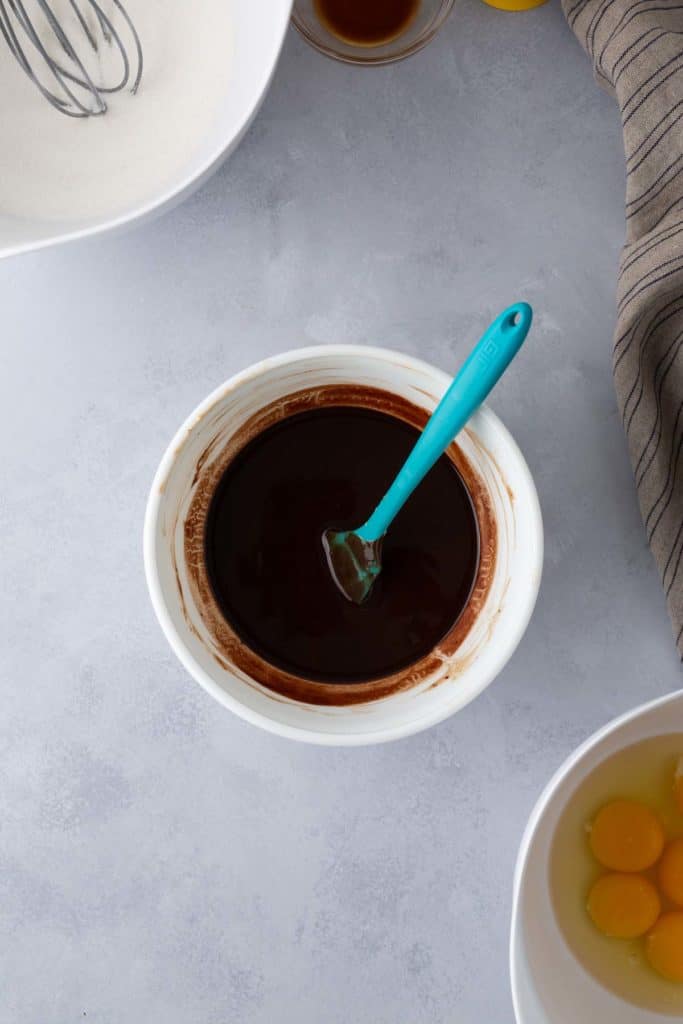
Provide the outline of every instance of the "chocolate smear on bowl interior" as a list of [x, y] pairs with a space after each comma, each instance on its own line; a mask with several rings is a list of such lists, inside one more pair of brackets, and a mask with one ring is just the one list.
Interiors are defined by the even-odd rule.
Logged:
[[338, 705], [366, 702], [414, 686], [432, 674], [461, 644], [483, 606], [495, 568], [496, 526], [487, 489], [456, 443], [452, 444], [399, 514], [383, 546], [383, 571], [367, 601], [359, 607], [346, 600], [331, 580], [320, 538], [327, 526], [357, 523], [373, 507], [413, 446], [429, 414], [405, 399], [379, 389], [347, 385], [315, 388], [280, 399], [253, 416], [222, 448], [212, 441], [212, 459], [201, 459], [185, 526], [185, 553], [193, 599], [221, 656], [262, 685], [286, 697], [315, 704]]

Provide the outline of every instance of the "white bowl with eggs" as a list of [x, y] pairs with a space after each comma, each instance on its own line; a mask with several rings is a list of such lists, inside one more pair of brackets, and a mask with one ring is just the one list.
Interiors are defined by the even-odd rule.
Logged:
[[3, 134], [0, 161], [0, 258], [122, 227], [161, 211], [194, 190], [238, 144], [255, 115], [271, 81], [290, 18], [291, 0], [194, 0], [124, 0], [142, 41], [145, 68], [138, 94], [123, 93], [113, 96], [106, 115], [77, 120], [54, 111], [24, 74], [0, 37], [0, 118]]
[[[678, 735], [683, 739], [683, 693], [677, 692], [640, 707], [611, 722], [583, 743], [553, 776], [534, 807], [522, 839], [515, 872], [510, 949], [511, 984], [517, 1024], [575, 1024], [579, 1022], [606, 1024], [659, 1024], [682, 1015], [683, 985], [663, 980], [648, 966], [644, 944], [642, 956], [632, 953], [623, 940], [602, 937], [588, 917], [583, 890], [576, 891], [575, 920], [567, 916], [557, 888], [557, 866], [568, 813], [576, 815], [572, 825], [580, 829], [581, 800], [592, 799], [596, 806], [616, 797], [644, 799], [638, 791], [641, 774], [632, 782], [618, 759], [633, 757], [632, 750], [662, 751], [662, 765], [653, 762], [652, 771], [664, 771], [662, 785], [668, 787], [674, 745], [678, 751]], [[683, 817], [674, 808], [668, 818], [666, 807], [660, 814], [670, 837], [683, 834]], [[579, 878], [584, 855], [578, 848], [573, 855]], [[606, 773], [605, 765], [611, 765], [611, 788]], [[663, 807], [670, 798], [662, 791]]]

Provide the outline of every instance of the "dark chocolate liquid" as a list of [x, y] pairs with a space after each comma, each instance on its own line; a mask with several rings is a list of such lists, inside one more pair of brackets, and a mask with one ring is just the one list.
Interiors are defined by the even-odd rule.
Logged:
[[242, 641], [269, 663], [303, 678], [333, 683], [365, 681], [385, 676], [411, 665], [434, 648], [458, 619], [471, 593], [479, 564], [479, 532], [471, 498], [454, 464], [443, 455], [397, 517], [384, 541], [381, 573], [366, 604], [355, 606], [340, 593], [330, 574], [321, 540], [325, 527], [352, 528], [363, 523], [382, 496], [418, 438], [418, 430], [391, 415], [363, 408], [329, 406], [287, 417], [252, 440], [228, 466], [217, 487], [207, 516], [205, 554], [210, 583], [222, 612]]
[[357, 45], [376, 46], [394, 39], [406, 29], [417, 12], [421, 0], [314, 0], [314, 6], [319, 18], [330, 32], [343, 40]]

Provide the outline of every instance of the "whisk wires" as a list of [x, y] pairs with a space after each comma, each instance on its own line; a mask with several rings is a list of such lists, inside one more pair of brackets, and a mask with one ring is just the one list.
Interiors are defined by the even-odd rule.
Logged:
[[[41, 94], [57, 111], [71, 117], [80, 118], [103, 115], [107, 110], [106, 96], [128, 89], [133, 93], [137, 91], [143, 74], [143, 52], [139, 36], [131, 19], [120, 0], [111, 0], [112, 16], [108, 15], [97, 0], [65, 0], [61, 7], [72, 14], [68, 32], [64, 23], [67, 18], [58, 16], [49, 0], [32, 0], [30, 9], [24, 0], [0, 0], [0, 31], [14, 57]], [[98, 63], [102, 75], [102, 62], [96, 59], [104, 55], [105, 48], [117, 56], [107, 64], [118, 70], [103, 79], [88, 67]]]

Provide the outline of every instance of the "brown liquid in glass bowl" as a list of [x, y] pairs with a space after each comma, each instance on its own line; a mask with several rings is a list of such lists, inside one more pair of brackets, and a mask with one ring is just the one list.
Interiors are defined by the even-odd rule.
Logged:
[[361, 46], [378, 46], [393, 40], [407, 29], [419, 9], [420, 0], [314, 0], [314, 8], [322, 24], [334, 35], [346, 42]]

